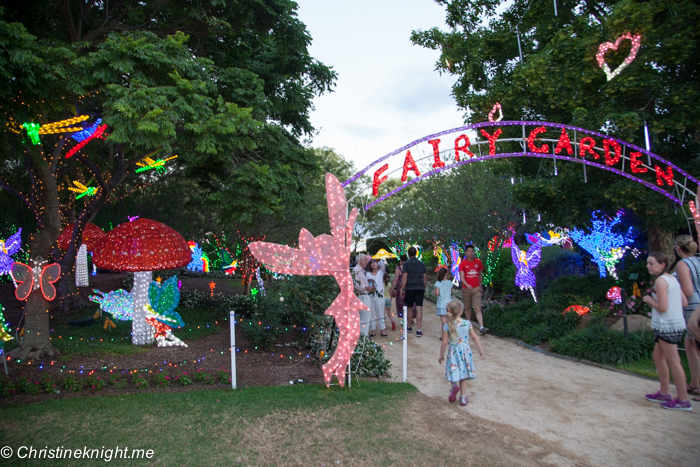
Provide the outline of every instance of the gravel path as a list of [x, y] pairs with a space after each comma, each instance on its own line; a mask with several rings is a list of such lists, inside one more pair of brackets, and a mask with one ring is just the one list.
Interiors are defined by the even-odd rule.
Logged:
[[[423, 324], [424, 337], [408, 336], [408, 381], [416, 386], [419, 391], [446, 406], [465, 415], [462, 419], [468, 425], [470, 419], [489, 424], [499, 433], [504, 434], [504, 449], [509, 449], [508, 437], [528, 441], [539, 454], [534, 457], [543, 465], [623, 465], [636, 466], [651, 465], [700, 466], [700, 403], [694, 403], [694, 412], [668, 411], [645, 399], [644, 394], [658, 391], [658, 383], [645, 379], [550, 356], [522, 347], [511, 341], [488, 335], [481, 339], [486, 358], [481, 360], [473, 343], [477, 379], [468, 383], [469, 406], [463, 407], [446, 401], [450, 385], [444, 378], [444, 365], [437, 362], [440, 346], [440, 320], [435, 314], [435, 304], [426, 301]], [[379, 338], [378, 343], [387, 344], [385, 350], [393, 365], [392, 376], [395, 381], [402, 378], [402, 348], [399, 330], [392, 332], [389, 325], [389, 338]]]

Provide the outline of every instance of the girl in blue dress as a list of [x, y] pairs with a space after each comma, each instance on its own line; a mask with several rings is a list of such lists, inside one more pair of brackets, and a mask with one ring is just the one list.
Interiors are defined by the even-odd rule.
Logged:
[[[460, 405], [466, 406], [468, 402], [466, 395], [467, 381], [476, 378], [473, 357], [469, 342], [469, 336], [473, 339], [479, 351], [480, 357], [484, 359], [484, 353], [479, 338], [473, 329], [471, 321], [461, 318], [464, 306], [462, 302], [456, 299], [447, 303], [447, 323], [443, 326], [442, 341], [438, 363], [445, 361], [446, 366], [445, 373], [445, 378], [453, 384], [448, 398], [449, 402], [455, 402], [457, 393], [460, 392]], [[445, 350], [449, 347], [446, 360], [444, 358]]]

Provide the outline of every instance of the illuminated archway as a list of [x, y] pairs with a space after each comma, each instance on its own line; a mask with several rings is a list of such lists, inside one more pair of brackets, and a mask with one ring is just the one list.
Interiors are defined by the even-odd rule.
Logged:
[[[498, 122], [483, 122], [447, 130], [416, 140], [378, 159], [342, 183], [344, 187], [353, 183], [366, 174], [372, 174], [372, 195], [374, 199], [365, 206], [367, 210], [410, 185], [457, 166], [494, 159], [516, 157], [533, 157], [576, 162], [584, 165], [584, 174], [587, 166], [603, 169], [635, 181], [662, 194], [681, 206], [695, 195], [695, 190], [700, 182], [681, 168], [651, 152], [632, 144], [613, 137], [573, 126], [547, 122], [502, 121]], [[401, 170], [403, 185], [382, 196], [378, 197], [378, 187], [392, 174]], [[504, 127], [522, 127], [522, 137], [500, 138]], [[498, 152], [498, 145], [519, 142], [523, 149], [516, 152]], [[454, 147], [440, 150], [441, 137], [458, 133], [454, 141]], [[433, 158], [432, 170], [421, 174], [416, 161]], [[465, 133], [469, 130], [477, 131], [477, 138], [473, 143]], [[424, 153], [422, 146], [428, 150], [428, 155], [415, 158], [411, 151]], [[410, 171], [416, 176], [411, 181], [407, 178]]]

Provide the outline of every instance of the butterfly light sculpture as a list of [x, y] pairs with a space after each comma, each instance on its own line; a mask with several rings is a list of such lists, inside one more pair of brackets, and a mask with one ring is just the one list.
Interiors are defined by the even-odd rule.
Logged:
[[332, 234], [315, 237], [306, 229], [302, 229], [299, 235], [299, 248], [265, 242], [253, 242], [249, 244], [249, 249], [258, 261], [264, 263], [268, 270], [279, 273], [288, 274], [318, 276], [334, 276], [340, 288], [340, 293], [324, 313], [334, 317], [340, 333], [337, 348], [328, 362], [323, 365], [324, 380], [329, 387], [333, 374], [337, 377], [339, 384], [344, 386], [344, 379], [347, 367], [358, 340], [360, 332], [359, 311], [368, 309], [353, 293], [353, 285], [349, 265], [350, 249], [354, 223], [357, 216], [357, 209], [353, 209], [346, 220], [347, 203], [345, 193], [338, 179], [330, 173], [325, 178], [329, 218]]
[[56, 295], [56, 291], [53, 285], [60, 277], [60, 266], [58, 263], [46, 264], [49, 263], [39, 256], [32, 260], [33, 268], [23, 263], [16, 262], [12, 264], [11, 271], [12, 278], [17, 284], [15, 295], [18, 300], [26, 300], [32, 292], [40, 289], [44, 297], [49, 301], [53, 300]]
[[537, 301], [535, 292], [536, 280], [535, 274], [532, 270], [538, 265], [541, 259], [541, 246], [539, 242], [532, 244], [529, 248], [527, 252], [521, 251], [516, 244], [513, 238], [511, 238], [511, 249], [512, 259], [517, 271], [515, 278], [515, 284], [522, 290], [528, 289], [531, 293], [535, 302]]

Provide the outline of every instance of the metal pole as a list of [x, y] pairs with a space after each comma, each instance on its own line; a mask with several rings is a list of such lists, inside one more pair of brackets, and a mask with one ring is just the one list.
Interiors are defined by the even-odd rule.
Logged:
[[230, 311], [230, 324], [231, 354], [231, 380], [232, 388], [234, 391], [237, 387], [236, 374], [236, 359], [235, 336], [235, 311]]
[[556, 0], [554, 0], [554, 12], [555, 16], [558, 16], [557, 5], [557, 4]]
[[518, 43], [519, 53], [520, 58], [521, 62], [523, 62], [523, 58], [521, 46], [519, 30], [517, 26], [516, 29], [516, 31]]
[[623, 303], [622, 304], [623, 319], [624, 331], [625, 339], [628, 340], [628, 329], [627, 316], [626, 295], [626, 291], [627, 290], [623, 289], [621, 294]]
[[403, 306], [403, 316], [404, 320], [403, 325], [403, 382], [407, 382], [407, 325], [408, 321], [407, 314], [407, 306]]

